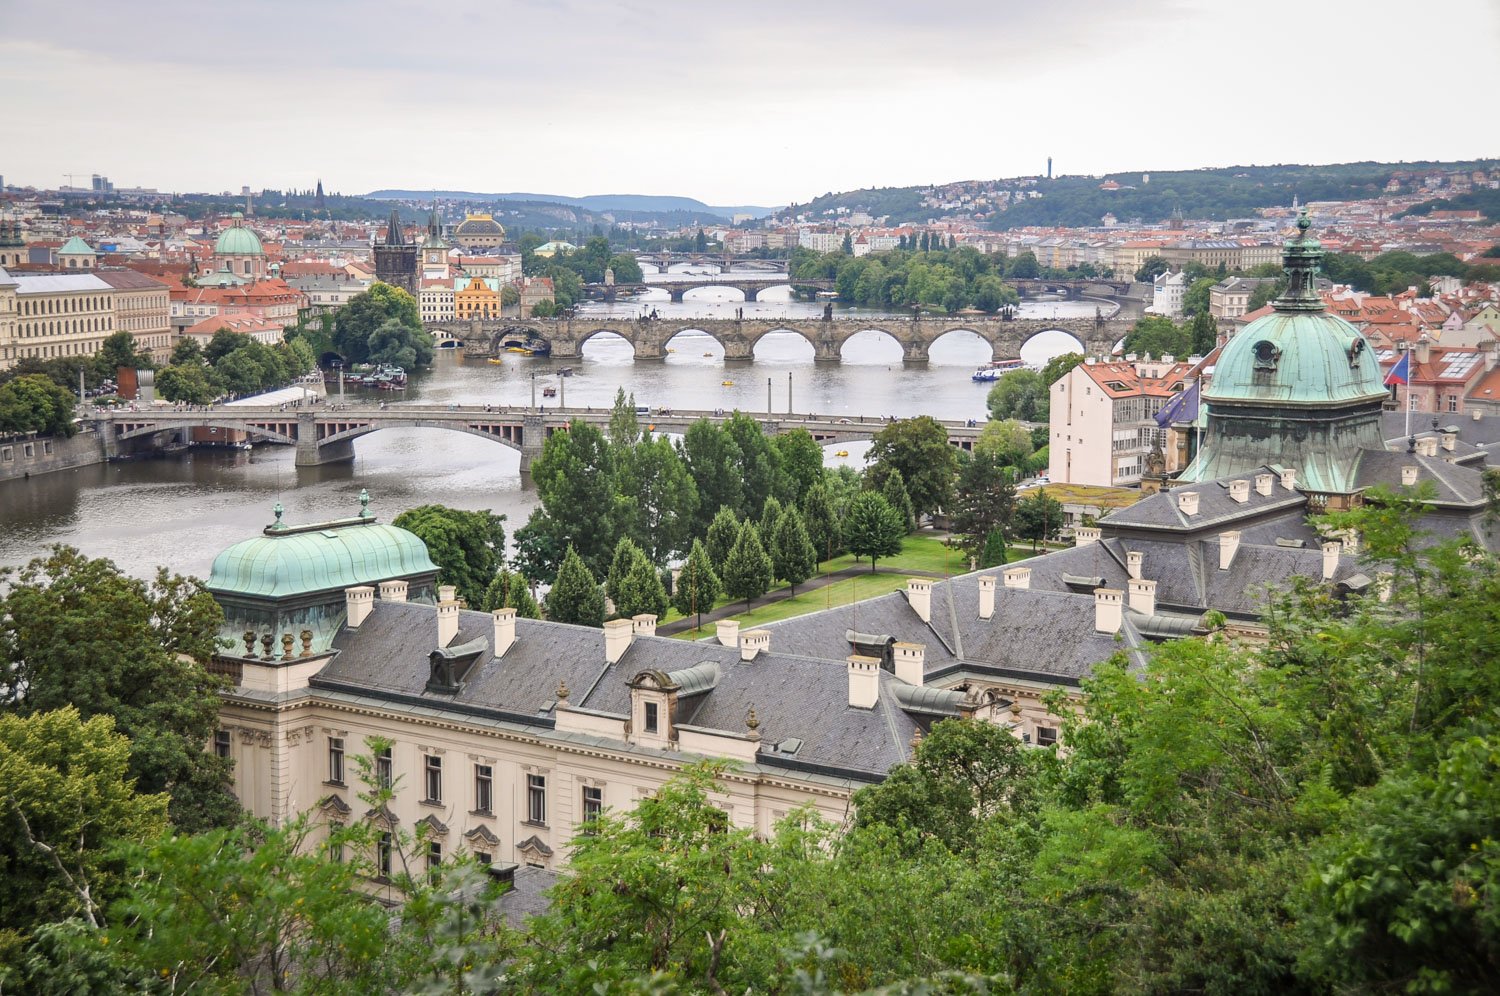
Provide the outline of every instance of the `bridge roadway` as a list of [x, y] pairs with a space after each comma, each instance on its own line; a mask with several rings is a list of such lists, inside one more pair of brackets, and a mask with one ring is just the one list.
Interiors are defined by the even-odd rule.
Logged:
[[[477, 435], [519, 451], [523, 487], [531, 486], [530, 463], [541, 451], [546, 437], [567, 427], [575, 419], [607, 428], [611, 412], [608, 408], [533, 408], [528, 406], [399, 404], [395, 405], [346, 405], [287, 410], [281, 407], [211, 406], [197, 410], [105, 411], [96, 415], [95, 428], [109, 458], [121, 455], [133, 440], [155, 446], [186, 440], [190, 429], [202, 427], [241, 431], [259, 440], [297, 446], [295, 466], [314, 466], [353, 459], [353, 440], [381, 429], [401, 427], [435, 428]], [[804, 427], [822, 444], [869, 439], [887, 423], [887, 418], [870, 416], [834, 417], [803, 413], [743, 413], [757, 420], [769, 435]], [[731, 413], [723, 410], [660, 410], [639, 420], [656, 432], [680, 434], [700, 418], [722, 423]], [[939, 420], [948, 432], [951, 444], [970, 451], [983, 426], [954, 420]]]
[[740, 291], [748, 303], [756, 301], [760, 292], [770, 288], [788, 286], [815, 290], [828, 291], [834, 289], [834, 281], [824, 278], [794, 279], [784, 276], [757, 277], [748, 275], [721, 274], [651, 282], [604, 284], [591, 284], [584, 286], [587, 293], [613, 302], [619, 293], [635, 293], [655, 289], [668, 290], [672, 302], [683, 302], [686, 291], [705, 288], [731, 288]]
[[614, 333], [631, 343], [637, 361], [664, 360], [670, 339], [684, 331], [701, 331], [723, 346], [725, 361], [752, 361], [756, 342], [773, 332], [792, 332], [803, 336], [813, 347], [816, 361], [838, 363], [844, 342], [861, 331], [872, 330], [888, 334], [902, 347], [904, 364], [926, 365], [932, 343], [950, 332], [970, 331], [990, 344], [992, 359], [1019, 359], [1022, 345], [1038, 334], [1059, 329], [1077, 338], [1088, 356], [1108, 356], [1134, 323], [1129, 320], [1103, 318], [1097, 309], [1093, 317], [1053, 319], [1013, 319], [976, 315], [902, 317], [705, 319], [668, 317], [652, 320], [623, 317], [511, 318], [434, 323], [426, 326], [439, 342], [460, 341], [467, 357], [483, 358], [500, 355], [508, 345], [525, 346], [530, 338], [547, 342], [555, 359], [579, 359], [584, 342], [599, 334]]

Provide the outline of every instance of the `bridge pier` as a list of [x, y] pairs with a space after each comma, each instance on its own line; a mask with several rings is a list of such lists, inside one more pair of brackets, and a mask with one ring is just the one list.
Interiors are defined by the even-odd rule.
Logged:
[[674, 303], [682, 303], [684, 300], [684, 294], [688, 288], [670, 288], [669, 293], [670, 301]]
[[841, 345], [833, 340], [821, 338], [813, 342], [815, 353], [814, 359], [816, 364], [836, 364], [841, 363]]
[[926, 366], [930, 360], [929, 345], [926, 341], [917, 340], [902, 343], [903, 353], [903, 365], [910, 366]]
[[637, 339], [633, 344], [633, 356], [636, 361], [665, 361], [666, 353], [664, 345], [659, 342], [647, 340], [643, 337]]
[[313, 412], [300, 412], [297, 416], [297, 430], [296, 453], [294, 463], [295, 467], [309, 467], [352, 460], [354, 455], [352, 438], [330, 443], [321, 444], [318, 438], [317, 415]]
[[752, 286], [741, 288], [746, 302], [754, 302], [758, 300], [759, 289]]
[[520, 478], [522, 490], [533, 490], [535, 486], [531, 470], [533, 460], [541, 454], [545, 441], [546, 431], [544, 417], [539, 413], [527, 413], [522, 416], [522, 427], [520, 469]]

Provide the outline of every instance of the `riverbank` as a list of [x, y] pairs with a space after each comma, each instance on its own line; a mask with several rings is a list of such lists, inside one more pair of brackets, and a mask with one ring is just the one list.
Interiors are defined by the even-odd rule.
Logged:
[[35, 476], [104, 463], [106, 459], [103, 447], [90, 426], [72, 437], [17, 437], [0, 440], [0, 482], [25, 479]]

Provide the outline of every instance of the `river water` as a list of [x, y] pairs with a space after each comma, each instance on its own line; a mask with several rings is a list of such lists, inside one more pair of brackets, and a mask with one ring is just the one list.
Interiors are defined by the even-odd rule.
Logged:
[[[91, 557], [108, 557], [129, 573], [150, 577], [158, 565], [206, 579], [214, 554], [272, 522], [272, 505], [281, 501], [291, 524], [355, 515], [361, 488], [369, 489], [372, 511], [384, 521], [419, 503], [503, 512], [511, 529], [523, 524], [536, 502], [534, 493], [520, 490], [518, 451], [465, 434], [435, 429], [390, 429], [359, 438], [352, 463], [296, 469], [290, 447], [262, 446], [249, 453], [198, 449], [176, 457], [99, 465], [0, 484], [0, 567], [21, 564], [58, 542], [75, 546]], [[570, 378], [558, 376], [563, 361], [506, 354], [500, 363], [465, 362], [455, 350], [440, 350], [432, 371], [414, 377], [405, 393], [369, 392], [366, 397], [387, 401], [529, 404], [534, 383], [539, 401], [607, 408], [621, 387], [642, 405], [766, 412], [768, 379], [773, 409], [787, 411], [789, 379], [796, 412], [906, 416], [925, 414], [951, 419], [984, 418], [986, 386], [969, 380], [973, 369], [990, 358], [987, 344], [970, 333], [951, 333], [933, 345], [928, 368], [902, 367], [900, 347], [890, 337], [874, 331], [857, 334], [845, 345], [841, 365], [814, 365], [812, 346], [792, 332], [762, 338], [753, 363], [724, 365], [721, 347], [701, 332], [674, 337], [665, 363], [634, 363], [630, 345], [614, 335], [590, 339]], [[736, 291], [704, 287], [675, 305], [663, 289], [631, 301], [583, 306], [587, 313], [632, 316], [652, 307], [665, 317], [731, 317], [741, 307], [747, 317], [820, 315], [823, 305], [789, 300], [789, 289], [768, 289], [757, 302], [744, 303]], [[1094, 313], [1094, 302], [1038, 301], [1023, 304], [1020, 317], [1069, 317]], [[1079, 346], [1065, 333], [1048, 333], [1029, 342], [1022, 355], [1033, 364]], [[866, 444], [828, 447], [828, 463], [862, 466]], [[561, 397], [542, 399], [545, 386], [559, 387]], [[841, 317], [861, 314], [855, 309], [838, 309]]]

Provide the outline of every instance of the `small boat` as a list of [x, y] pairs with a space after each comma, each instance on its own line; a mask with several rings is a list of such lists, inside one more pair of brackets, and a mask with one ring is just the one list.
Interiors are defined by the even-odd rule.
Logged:
[[557, 394], [557, 388], [548, 386], [543, 388], [543, 397], [555, 397]]
[[574, 372], [574, 368], [570, 367], [563, 367], [558, 371], [560, 376], [564, 377], [568, 377], [572, 376]]
[[491, 364], [503, 364], [503, 360], [499, 358], [490, 358], [486, 361]]
[[715, 355], [710, 351], [705, 351], [702, 355], [706, 358], [711, 358]]
[[845, 450], [839, 450], [834, 454], [838, 457], [845, 458], [849, 456], [849, 451]]
[[534, 355], [532, 350], [528, 348], [519, 346], [510, 346], [505, 349], [508, 352], [529, 356]]
[[1025, 368], [1024, 360], [1014, 359], [1012, 360], [998, 360], [976, 369], [971, 379], [975, 382], [992, 382], [997, 380], [1005, 374]]
[[731, 380], [726, 379], [721, 382], [721, 386], [733, 386], [734, 382]]

